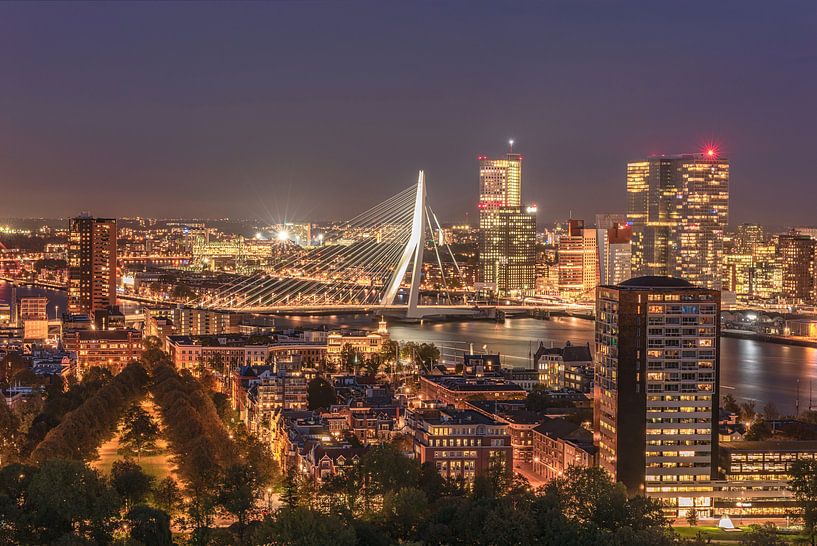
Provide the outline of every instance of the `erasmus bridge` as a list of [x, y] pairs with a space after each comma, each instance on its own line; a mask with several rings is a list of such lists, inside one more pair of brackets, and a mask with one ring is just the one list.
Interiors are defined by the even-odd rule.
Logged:
[[[437, 217], [427, 203], [425, 174], [420, 170], [417, 183], [338, 226], [326, 234], [322, 245], [279, 260], [264, 271], [227, 284], [196, 301], [194, 305], [204, 308], [254, 313], [304, 312], [405, 311], [407, 318], [416, 319], [431, 315], [471, 315], [485, 312], [472, 303], [468, 303], [470, 295], [459, 287], [465, 286], [459, 265], [449, 247], [434, 237], [434, 230], [442, 231]], [[438, 268], [435, 304], [422, 305], [421, 281], [434, 267]], [[561, 302], [541, 300], [535, 306], [562, 311], [569, 306]], [[521, 301], [499, 307], [510, 308], [532, 307]], [[425, 250], [434, 251], [428, 262], [424, 263]]]

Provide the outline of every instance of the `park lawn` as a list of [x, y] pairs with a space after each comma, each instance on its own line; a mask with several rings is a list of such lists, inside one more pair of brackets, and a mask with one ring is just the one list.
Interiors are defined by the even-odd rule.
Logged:
[[[687, 526], [673, 526], [673, 530], [681, 537], [691, 539], [696, 537], [699, 532], [706, 538], [710, 539], [715, 543], [738, 543], [745, 534], [743, 531], [725, 531], [715, 526], [698, 525], [693, 527]], [[803, 539], [802, 535], [791, 533], [781, 532], [777, 534], [783, 541], [795, 543], [797, 539]], [[744, 527], [739, 527], [739, 529], [744, 529]]]
[[[176, 479], [175, 473], [175, 467], [171, 459], [172, 455], [169, 450], [165, 439], [160, 437], [156, 443], [159, 452], [154, 455], [143, 455], [139, 459], [133, 458], [141, 467], [144, 472], [158, 481], [170, 476]], [[89, 465], [105, 476], [109, 476], [113, 461], [126, 458], [118, 453], [120, 446], [120, 431], [117, 431], [113, 438], [103, 443], [98, 452], [98, 458]], [[144, 400], [141, 405], [158, 420], [158, 415], [154, 404], [148, 400]]]
[[[159, 481], [173, 474], [174, 466], [164, 440], [160, 439], [157, 443], [157, 447], [161, 450], [158, 454], [146, 456], [141, 456], [138, 460], [133, 458], [142, 468], [145, 473]], [[91, 463], [91, 467], [95, 469], [103, 475], [107, 476], [110, 472], [113, 462], [117, 460], [124, 459], [123, 455], [118, 454], [119, 444], [119, 434], [102, 445], [99, 450], [99, 457]]]

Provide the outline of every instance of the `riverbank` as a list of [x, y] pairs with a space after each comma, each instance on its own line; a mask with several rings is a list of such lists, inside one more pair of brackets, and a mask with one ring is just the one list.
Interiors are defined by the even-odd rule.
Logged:
[[50, 283], [41, 281], [27, 281], [4, 276], [0, 276], [0, 281], [2, 281], [19, 286], [23, 286], [43, 289], [67, 291], [68, 287], [67, 286], [54, 283]]
[[769, 334], [759, 334], [755, 332], [740, 330], [728, 330], [722, 329], [721, 336], [730, 338], [743, 339], [776, 344], [803, 347], [817, 348], [817, 341], [813, 341], [808, 339], [803, 338], [778, 336]]

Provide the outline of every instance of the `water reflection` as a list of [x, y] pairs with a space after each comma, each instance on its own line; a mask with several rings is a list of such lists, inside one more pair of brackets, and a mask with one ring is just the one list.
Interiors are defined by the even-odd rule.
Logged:
[[[504, 323], [486, 322], [463, 322], [410, 324], [390, 323], [389, 328], [394, 339], [405, 341], [432, 342], [441, 347], [444, 357], [452, 358], [473, 346], [476, 351], [485, 350], [502, 354], [506, 362], [512, 366], [530, 366], [530, 354], [541, 340], [547, 346], [562, 346], [567, 340], [575, 344], [593, 343], [594, 327], [591, 321], [569, 317], [556, 317], [548, 321], [532, 319], [508, 319]], [[782, 413], [793, 413], [798, 395], [798, 378], [801, 411], [809, 407], [812, 382], [817, 389], [817, 349], [773, 344], [741, 339], [723, 338], [721, 342], [721, 391], [738, 397], [756, 400], [760, 409], [768, 401], [772, 401]], [[278, 327], [319, 327], [329, 323], [331, 328], [375, 328], [377, 319], [370, 316], [323, 316], [319, 317], [276, 317], [275, 322]], [[65, 301], [64, 293], [19, 287], [17, 297], [46, 294], [50, 299], [48, 308], [50, 316], [54, 316], [57, 305], [64, 311]], [[10, 296], [9, 284], [0, 282], [0, 301], [8, 301]], [[127, 313], [138, 307], [127, 302]], [[815, 396], [813, 403], [817, 404], [817, 390]]]

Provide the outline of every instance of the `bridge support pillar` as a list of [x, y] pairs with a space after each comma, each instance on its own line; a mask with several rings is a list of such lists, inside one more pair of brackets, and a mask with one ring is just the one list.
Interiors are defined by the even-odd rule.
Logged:
[[426, 224], [426, 195], [424, 171], [419, 171], [411, 233], [407, 244], [398, 263], [395, 274], [392, 278], [390, 284], [381, 301], [381, 305], [392, 305], [395, 297], [408, 268], [409, 262], [413, 262], [411, 281], [408, 301], [407, 318], [422, 318], [422, 313], [418, 307], [420, 282], [422, 273], [423, 255]]

